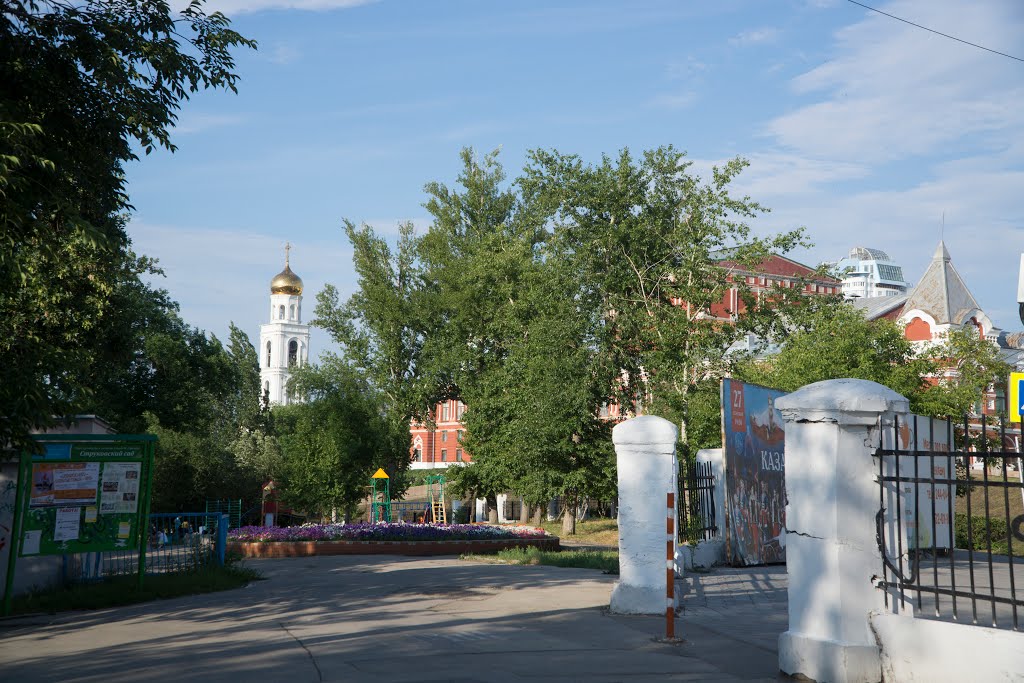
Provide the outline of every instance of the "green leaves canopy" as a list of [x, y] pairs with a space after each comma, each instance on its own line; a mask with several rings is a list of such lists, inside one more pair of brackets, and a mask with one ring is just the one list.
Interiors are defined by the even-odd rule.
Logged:
[[236, 89], [232, 48], [256, 44], [231, 30], [225, 17], [218, 13], [206, 15], [196, 0], [174, 17], [167, 4], [158, 0], [92, 0], [85, 2], [6, 0], [0, 4], [0, 292], [0, 351], [5, 359], [0, 375], [0, 443], [16, 448], [30, 447], [29, 430], [50, 424], [54, 416], [76, 411], [93, 388], [81, 382], [81, 369], [91, 364], [99, 351], [89, 339], [111, 309], [108, 297], [114, 289], [129, 246], [120, 214], [130, 208], [125, 192], [124, 163], [136, 158], [135, 148], [151, 151], [157, 145], [172, 149], [170, 135], [180, 103], [201, 87]]
[[[535, 151], [521, 176], [508, 184], [495, 152], [481, 158], [466, 149], [455, 189], [436, 182], [426, 186], [432, 223], [426, 234], [416, 238], [408, 225], [402, 230], [397, 257], [371, 229], [346, 226], [360, 277], [360, 290], [343, 306], [332, 293], [316, 311], [342, 345], [344, 356], [409, 415], [422, 415], [437, 399], [457, 398], [468, 404], [466, 447], [475, 463], [455, 474], [457, 487], [483, 496], [511, 488], [536, 503], [553, 496], [606, 496], [613, 490], [615, 477], [607, 424], [597, 417], [603, 404], [617, 400], [628, 407], [656, 405], [686, 424], [689, 393], [727, 371], [729, 347], [750, 331], [771, 332], [795, 297], [792, 291], [757, 300], [742, 282], [732, 282], [724, 262], [753, 268], [772, 252], [785, 252], [803, 242], [800, 230], [765, 238], [754, 235], [745, 221], [764, 211], [755, 201], [731, 196], [727, 187], [746, 164], [738, 159], [714, 170], [708, 183], [691, 174], [683, 154], [668, 146], [646, 152], [638, 162], [627, 152], [594, 166], [556, 152]], [[736, 285], [748, 313], [730, 324], [713, 316], [711, 309]]]

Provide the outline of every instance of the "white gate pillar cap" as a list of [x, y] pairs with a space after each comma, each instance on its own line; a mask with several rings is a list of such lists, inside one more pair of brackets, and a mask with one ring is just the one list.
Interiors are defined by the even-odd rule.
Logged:
[[634, 418], [620, 423], [614, 427], [612, 431], [613, 443], [618, 446], [629, 446], [663, 444], [674, 445], [677, 439], [678, 429], [673, 423], [663, 418], [656, 416], [647, 415]]
[[909, 413], [909, 400], [886, 386], [867, 380], [847, 378], [821, 381], [807, 385], [794, 392], [776, 400], [774, 405], [781, 413], [785, 422], [830, 422], [840, 424], [876, 424], [881, 413]]

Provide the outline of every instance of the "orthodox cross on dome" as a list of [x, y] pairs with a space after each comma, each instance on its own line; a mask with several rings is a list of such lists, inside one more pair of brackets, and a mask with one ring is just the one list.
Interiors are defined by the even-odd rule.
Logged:
[[286, 256], [286, 268], [289, 268], [290, 252], [291, 247], [290, 242], [286, 242], [285, 248]]

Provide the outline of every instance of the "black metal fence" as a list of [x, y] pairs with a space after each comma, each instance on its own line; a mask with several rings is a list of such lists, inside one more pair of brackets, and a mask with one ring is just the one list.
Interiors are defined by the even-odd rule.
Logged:
[[718, 529], [715, 511], [715, 478], [710, 462], [689, 462], [684, 466], [681, 479], [682, 489], [681, 494], [678, 498], [679, 537], [681, 541], [692, 542], [714, 538], [718, 533]]
[[897, 419], [891, 428], [882, 429], [877, 455], [880, 506], [876, 515], [877, 543], [884, 559], [878, 586], [886, 592], [886, 606], [897, 612], [913, 612], [918, 616], [966, 622], [968, 606], [971, 623], [1017, 630], [1024, 601], [1015, 586], [1023, 577], [1024, 557], [1014, 557], [1024, 549], [1024, 518], [1021, 497], [1024, 486], [1012, 471], [1011, 462], [1019, 468], [1020, 438], [1009, 451], [1005, 424], [991, 425], [985, 417], [959, 424], [915, 417], [908, 422]]

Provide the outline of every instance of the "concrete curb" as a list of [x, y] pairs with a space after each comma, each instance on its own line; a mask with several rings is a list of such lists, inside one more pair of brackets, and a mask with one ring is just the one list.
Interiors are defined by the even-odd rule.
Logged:
[[270, 558], [303, 557], [321, 555], [366, 555], [377, 554], [419, 556], [448, 555], [481, 552], [490, 552], [519, 547], [536, 547], [542, 550], [555, 551], [560, 549], [558, 538], [538, 539], [508, 539], [429, 541], [280, 541], [258, 542], [228, 542], [227, 553], [239, 553], [246, 558]]

